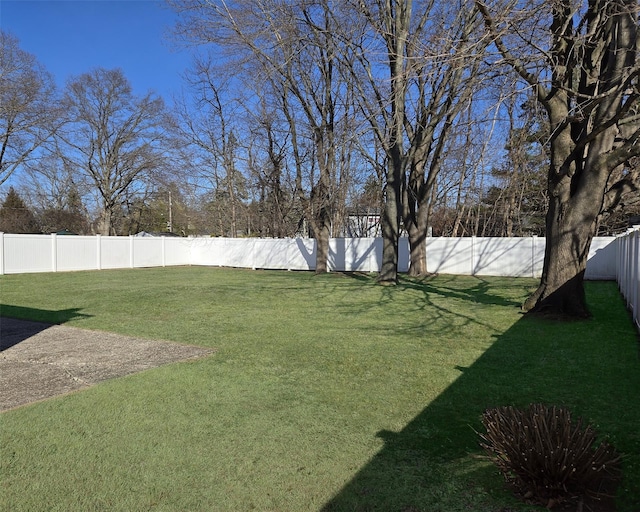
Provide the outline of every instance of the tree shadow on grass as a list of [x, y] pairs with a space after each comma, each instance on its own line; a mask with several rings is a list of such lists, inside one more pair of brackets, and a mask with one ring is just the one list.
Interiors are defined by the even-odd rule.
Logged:
[[[481, 430], [480, 416], [489, 407], [505, 405], [524, 406], [530, 403], [544, 403], [564, 406], [608, 436], [612, 444], [626, 455], [623, 468], [624, 479], [618, 490], [617, 511], [638, 512], [640, 508], [640, 449], [638, 393], [640, 378], [635, 332], [619, 296], [611, 303], [611, 290], [617, 291], [612, 283], [591, 284], [593, 320], [565, 323], [532, 317], [523, 317], [507, 331], [496, 336], [495, 342], [469, 368], [457, 367], [461, 375], [399, 432], [382, 431], [378, 433], [385, 446], [323, 507], [322, 511], [426, 511], [481, 510], [494, 511], [519, 509], [502, 488], [501, 478], [490, 464], [482, 461], [476, 432]], [[464, 292], [438, 288], [440, 292], [463, 296]], [[425, 293], [433, 292], [428, 282], [409, 286], [424, 286]]]
[[12, 347], [29, 338], [47, 329], [53, 324], [62, 324], [76, 318], [86, 318], [90, 316], [82, 313], [80, 308], [74, 308], [62, 310], [45, 310], [12, 305], [0, 304], [0, 352]]
[[[448, 276], [441, 276], [433, 275], [420, 278], [411, 278], [402, 276], [399, 281], [398, 287], [406, 289], [412, 289], [421, 291], [426, 298], [433, 294], [442, 296], [446, 298], [458, 299], [470, 301], [477, 304], [521, 307], [521, 302], [493, 293], [494, 284], [490, 281], [477, 276], [469, 276], [468, 278], [473, 285], [462, 288], [458, 286], [447, 286], [445, 280]], [[461, 277], [459, 276], [450, 276], [450, 283], [460, 283]]]
[[[380, 287], [382, 295], [381, 302], [392, 301], [397, 290], [415, 290], [421, 294], [424, 305], [432, 305], [431, 297], [435, 295], [446, 298], [464, 300], [477, 304], [520, 307], [522, 302], [494, 293], [496, 277], [488, 280], [478, 276], [467, 276], [467, 285], [460, 288], [459, 283], [466, 277], [431, 274], [427, 276], [419, 277], [412, 277], [401, 275], [396, 286]], [[376, 274], [361, 272], [332, 272], [332, 277], [337, 275], [347, 277], [365, 284], [374, 284], [376, 280]], [[522, 288], [528, 290], [532, 281], [522, 278]], [[514, 279], [508, 278], [512, 289]], [[447, 286], [448, 282], [452, 286]]]

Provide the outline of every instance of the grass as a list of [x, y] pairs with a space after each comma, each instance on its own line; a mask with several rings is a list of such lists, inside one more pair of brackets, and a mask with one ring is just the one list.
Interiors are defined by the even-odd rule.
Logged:
[[398, 287], [378, 287], [373, 276], [197, 268], [173, 268], [0, 276], [0, 314], [218, 348], [213, 356], [196, 361], [174, 364], [100, 384], [87, 390], [0, 414], [0, 510], [121, 511], [161, 510], [166, 511], [472, 511], [538, 510], [516, 502], [503, 487], [499, 473], [482, 457], [474, 430], [480, 428], [480, 416], [485, 407], [542, 402], [563, 405], [598, 426], [615, 447], [627, 454], [618, 504], [619, 511], [637, 512], [640, 501], [639, 370], [637, 336], [614, 283], [587, 283], [593, 320], [566, 324], [521, 316], [518, 306], [536, 284], [534, 280], [441, 276], [420, 280], [404, 278]]

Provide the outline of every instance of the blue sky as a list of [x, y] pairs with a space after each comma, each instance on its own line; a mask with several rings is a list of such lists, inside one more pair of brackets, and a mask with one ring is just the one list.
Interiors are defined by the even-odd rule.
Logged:
[[179, 50], [170, 40], [170, 32], [176, 16], [159, 0], [0, 0], [0, 27], [18, 37], [22, 49], [31, 53], [53, 74], [58, 84], [62, 87], [68, 78], [87, 72], [97, 67], [112, 68], [121, 68], [131, 83], [136, 95], [145, 95], [150, 89], [163, 96], [167, 103], [171, 103], [171, 93], [178, 93], [182, 85], [181, 73], [190, 65], [191, 56], [188, 50]]

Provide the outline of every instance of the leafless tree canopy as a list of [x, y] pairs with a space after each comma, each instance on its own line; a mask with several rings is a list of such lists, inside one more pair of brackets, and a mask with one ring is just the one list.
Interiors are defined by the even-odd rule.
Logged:
[[5, 182], [18, 167], [25, 165], [34, 154], [52, 135], [58, 126], [58, 110], [54, 101], [55, 88], [52, 78], [38, 62], [34, 56], [20, 49], [18, 40], [10, 33], [0, 30], [0, 185]]
[[138, 99], [132, 94], [130, 85], [120, 70], [97, 69], [92, 72], [76, 77], [69, 82], [65, 97], [67, 122], [61, 135], [63, 151], [60, 155], [67, 166], [80, 173], [96, 190], [102, 208], [99, 232], [106, 235], [112, 234], [112, 219], [118, 207], [122, 205], [130, 194], [139, 192], [140, 180], [156, 171], [162, 167], [162, 147], [163, 133], [161, 128], [164, 105], [162, 100], [149, 95]]

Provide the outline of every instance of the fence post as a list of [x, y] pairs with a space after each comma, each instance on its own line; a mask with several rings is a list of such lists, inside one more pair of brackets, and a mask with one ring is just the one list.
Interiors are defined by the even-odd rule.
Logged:
[[97, 270], [102, 270], [101, 259], [101, 235], [97, 233], [96, 237], [97, 255], [96, 262]]
[[166, 267], [166, 245], [165, 247], [166, 236], [163, 235], [161, 238], [161, 261], [162, 267]]
[[257, 253], [256, 248], [256, 244], [254, 239], [249, 239], [252, 241], [250, 242], [251, 246], [250, 248], [251, 262], [252, 270], [256, 270], [257, 266], [256, 265]]
[[635, 249], [633, 253], [634, 258], [630, 258], [633, 269], [631, 273], [633, 278], [630, 284], [632, 288], [631, 294], [633, 298], [633, 313], [637, 325], [640, 326], [640, 226], [633, 226], [637, 228], [631, 237], [631, 242]]
[[626, 286], [627, 273], [626, 264], [628, 260], [628, 244], [629, 236], [627, 231], [627, 234], [621, 235], [618, 239], [619, 243], [618, 258], [617, 266], [618, 280], [618, 285], [620, 290], [622, 294], [626, 296], [625, 290]]
[[471, 276], [475, 276], [476, 268], [476, 259], [475, 255], [476, 241], [477, 236], [472, 236], [471, 239]]
[[532, 234], [531, 239], [531, 277], [535, 279], [535, 264], [536, 244], [536, 240], [537, 236]]
[[129, 256], [130, 262], [130, 268], [134, 268], [134, 239], [133, 235], [129, 235], [130, 243], [130, 252]]
[[57, 234], [52, 232], [51, 237], [51, 254], [52, 270], [53, 272], [57, 272]]
[[4, 275], [4, 251], [5, 253], [4, 244], [4, 232], [0, 232], [0, 275]]

